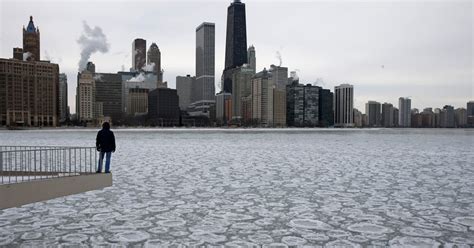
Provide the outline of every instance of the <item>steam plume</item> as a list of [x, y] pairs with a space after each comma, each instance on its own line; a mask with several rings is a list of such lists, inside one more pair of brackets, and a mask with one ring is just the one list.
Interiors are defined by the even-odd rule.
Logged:
[[78, 64], [79, 68], [79, 72], [85, 69], [86, 65], [90, 58], [93, 53], [99, 52], [104, 53], [108, 52], [109, 48], [109, 44], [107, 42], [107, 38], [100, 27], [95, 26], [97, 27], [91, 28], [84, 20], [83, 24], [83, 28], [84, 28], [83, 32], [77, 41], [81, 48], [81, 58]]
[[25, 52], [27, 53], [23, 53], [23, 61], [27, 61], [29, 57], [31, 57], [33, 54], [29, 52]]
[[278, 51], [276, 51], [276, 57], [279, 61], [279, 68], [282, 64], [282, 57], [280, 52]]

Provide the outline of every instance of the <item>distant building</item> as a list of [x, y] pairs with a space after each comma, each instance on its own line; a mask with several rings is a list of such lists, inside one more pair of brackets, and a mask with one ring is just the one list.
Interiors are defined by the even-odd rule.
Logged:
[[466, 106], [467, 114], [467, 116], [474, 116], [474, 101], [469, 101]]
[[242, 108], [242, 97], [246, 97], [251, 95], [251, 79], [255, 74], [252, 68], [247, 65], [243, 65], [232, 70], [231, 76], [233, 92], [232, 93], [232, 103], [233, 108], [232, 113], [233, 114], [232, 119], [237, 122], [241, 121], [243, 115], [241, 110]]
[[161, 126], [178, 126], [180, 117], [179, 102], [179, 98], [177, 94], [177, 90], [173, 89], [165, 88], [157, 88], [149, 92], [148, 99], [148, 117], [149, 121], [152, 125]]
[[247, 55], [248, 53], [248, 64], [249, 66], [252, 70], [255, 75], [256, 71], [256, 51], [254, 46], [253, 45], [249, 47], [248, 50]]
[[343, 84], [335, 87], [334, 105], [335, 113], [335, 127], [354, 127], [353, 112], [354, 90], [352, 85], [347, 84]]
[[163, 81], [163, 72], [161, 68], [161, 53], [156, 43], [152, 43], [148, 50], [147, 55], [147, 64], [152, 65], [150, 64], [154, 64], [153, 71], [153, 72], [157, 77], [157, 83], [162, 85]]
[[328, 89], [324, 89], [321, 87], [319, 87], [319, 102], [318, 106], [319, 108], [318, 112], [319, 116], [319, 126], [324, 127], [334, 126], [334, 118], [333, 101], [334, 103], [333, 97], [333, 93]]
[[379, 102], [373, 101], [369, 101], [366, 105], [367, 127], [377, 127], [381, 126], [381, 105]]
[[215, 116], [216, 100], [203, 100], [201, 101], [193, 102], [187, 107], [186, 112], [192, 117], [205, 117], [210, 119], [211, 120], [215, 119]]
[[399, 109], [395, 107], [393, 107], [393, 125], [394, 127], [398, 127], [399, 121]]
[[382, 126], [388, 128], [389, 128], [394, 126], [394, 117], [393, 119], [394, 113], [394, 109], [392, 104], [388, 103], [383, 103], [382, 106], [381, 125]]
[[213, 23], [204, 22], [196, 28], [196, 78], [193, 90], [193, 101], [210, 100], [214, 100], [215, 96], [215, 24]]
[[118, 123], [123, 118], [122, 111], [123, 104], [127, 104], [122, 102], [122, 76], [117, 73], [95, 73], [93, 76], [95, 84], [95, 102], [97, 106], [101, 106], [102, 111], [97, 117], [103, 116], [112, 118], [114, 123]]
[[319, 125], [319, 117], [320, 87], [314, 86], [310, 84], [304, 85], [295, 83], [286, 87], [287, 99], [287, 122], [288, 126], [299, 127], [314, 127]]
[[142, 69], [146, 64], [146, 40], [139, 38], [138, 38], [133, 41], [132, 46], [132, 69], [135, 71], [141, 71]]
[[407, 98], [400, 97], [399, 100], [399, 127], [410, 127], [411, 125], [411, 99]]
[[17, 60], [23, 60], [23, 48], [13, 48], [13, 58]]
[[291, 127], [300, 127], [304, 126], [305, 120], [304, 112], [305, 106], [305, 94], [304, 85], [298, 83], [296, 80], [293, 84], [287, 86], [286, 90], [287, 96], [287, 125]]
[[228, 8], [227, 16], [226, 37], [225, 65], [223, 75], [222, 86], [222, 90], [228, 93], [232, 93], [232, 84], [231, 73], [233, 69], [244, 64], [248, 63], [247, 48], [246, 17], [245, 4], [238, 0], [234, 0]]
[[442, 127], [441, 126], [441, 114], [442, 110], [438, 108], [435, 108], [433, 112], [434, 112], [434, 116], [433, 127], [438, 128]]
[[467, 127], [467, 110], [463, 108], [459, 108], [455, 110], [455, 126], [458, 127], [462, 128]]
[[23, 49], [22, 49], [24, 54], [23, 56], [23, 60], [34, 61], [40, 61], [40, 33], [39, 28], [36, 28], [33, 22], [33, 18], [34, 17], [30, 16], [30, 20], [26, 29], [23, 26]]
[[466, 108], [467, 122], [467, 126], [470, 127], [474, 127], [474, 101], [469, 101], [467, 104]]
[[78, 78], [76, 92], [76, 111], [77, 117], [80, 122], [91, 122], [97, 117], [95, 114], [95, 83], [93, 73], [87, 70], [83, 70], [85, 71], [78, 73]]
[[[122, 84], [122, 113], [130, 113], [127, 107], [128, 107], [129, 97], [131, 89], [135, 89], [138, 88], [142, 89], [146, 89], [150, 92], [158, 87], [157, 82], [157, 75], [152, 72], [117, 72], [121, 76]], [[167, 87], [162, 87], [165, 88]]]
[[363, 118], [362, 114], [358, 109], [354, 108], [353, 113], [354, 122], [354, 126], [359, 128], [363, 127]]
[[224, 92], [222, 92], [216, 95], [216, 118], [218, 125], [226, 125], [230, 123], [232, 119], [232, 94]]
[[36, 61], [32, 60], [28, 61], [24, 61], [13, 59], [0, 59], [0, 124], [8, 126], [57, 126], [59, 122], [59, 66], [48, 62]]
[[447, 105], [445, 105], [442, 110], [440, 114], [440, 126], [444, 128], [454, 128], [455, 126], [455, 114], [453, 106]]
[[251, 81], [252, 87], [252, 119], [257, 125], [266, 126], [271, 126], [273, 123], [273, 89], [268, 71], [265, 68], [263, 71], [258, 73], [253, 77]]
[[435, 127], [434, 119], [434, 113], [432, 110], [432, 108], [426, 108], [420, 113], [421, 117], [421, 123], [422, 121], [421, 127], [426, 128], [431, 128]]
[[288, 68], [279, 66], [271, 65], [269, 71], [271, 75], [271, 79], [273, 83], [273, 84], [276, 88], [281, 90], [285, 90], [287, 85], [288, 85]]
[[185, 76], [177, 76], [176, 79], [176, 85], [177, 93], [179, 97], [179, 106], [181, 110], [186, 110], [191, 103], [192, 101], [192, 92], [193, 86], [195, 83], [195, 77], [192, 77], [189, 75]]
[[148, 112], [148, 95], [149, 91], [148, 89], [138, 88], [132, 88], [130, 89], [129, 90], [129, 95], [127, 103], [127, 115], [131, 116], [142, 115], [146, 115]]
[[[265, 127], [279, 127], [286, 126], [286, 92], [286, 88], [279, 88], [277, 85], [281, 76], [278, 70], [267, 71], [265, 68], [263, 71], [256, 74], [251, 80], [252, 90], [251, 96], [252, 98], [252, 122], [253, 124]], [[287, 82], [287, 74], [284, 78], [285, 82]]]
[[[285, 89], [273, 88], [273, 124], [272, 122], [273, 127], [286, 127], [286, 93]], [[313, 112], [308, 111], [306, 114], [311, 117], [317, 119], [317, 115], [316, 117], [313, 116]], [[310, 100], [310, 104], [314, 104], [313, 100], [315, 99], [311, 98]], [[308, 95], [310, 94], [309, 92]]]
[[59, 74], [59, 120], [60, 122], [64, 122], [69, 119], [68, 102], [68, 92], [67, 75], [63, 73]]
[[421, 113], [420, 115], [418, 108], [417, 110], [416, 108], [411, 110], [411, 127], [414, 128], [421, 128], [422, 126], [422, 118]]

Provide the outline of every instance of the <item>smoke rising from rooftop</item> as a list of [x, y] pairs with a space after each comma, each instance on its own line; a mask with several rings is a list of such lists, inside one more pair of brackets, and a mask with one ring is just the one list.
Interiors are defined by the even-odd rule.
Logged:
[[84, 28], [83, 32], [77, 41], [77, 42], [81, 48], [81, 56], [80, 60], [78, 64], [79, 68], [79, 72], [85, 69], [86, 65], [90, 58], [92, 54], [97, 52], [106, 53], [109, 51], [109, 46], [106, 35], [105, 35], [100, 27], [96, 26], [92, 29], [84, 20], [83, 24], [83, 28]]

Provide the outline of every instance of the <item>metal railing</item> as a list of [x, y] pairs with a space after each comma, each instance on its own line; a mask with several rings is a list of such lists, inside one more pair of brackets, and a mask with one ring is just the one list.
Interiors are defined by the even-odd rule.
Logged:
[[75, 176], [83, 174], [95, 173], [97, 169], [97, 153], [95, 147], [70, 147], [48, 146], [0, 146], [0, 184], [8, 184], [59, 177]]

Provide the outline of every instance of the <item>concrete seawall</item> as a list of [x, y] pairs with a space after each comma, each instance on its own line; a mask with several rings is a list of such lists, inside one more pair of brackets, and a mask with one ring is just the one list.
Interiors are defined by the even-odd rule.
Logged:
[[88, 174], [75, 176], [55, 178], [10, 184], [0, 185], [0, 209], [4, 209], [14, 207], [18, 207], [26, 204], [53, 199], [59, 197], [86, 192], [87, 191], [96, 190], [112, 186], [112, 173], [107, 174], [103, 173], [97, 174]]

